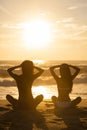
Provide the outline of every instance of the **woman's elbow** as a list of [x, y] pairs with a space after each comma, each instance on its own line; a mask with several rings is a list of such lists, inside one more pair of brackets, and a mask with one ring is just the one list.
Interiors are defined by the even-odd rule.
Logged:
[[78, 68], [78, 74], [80, 72], [80, 68]]
[[9, 73], [9, 69], [7, 69], [8, 74]]

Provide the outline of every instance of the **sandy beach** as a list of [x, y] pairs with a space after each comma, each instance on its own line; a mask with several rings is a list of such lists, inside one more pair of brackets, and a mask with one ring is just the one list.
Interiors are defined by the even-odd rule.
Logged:
[[36, 111], [31, 112], [27, 111], [13, 111], [11, 105], [5, 100], [0, 100], [0, 130], [87, 130], [87, 100], [83, 99], [85, 100], [82, 100], [80, 104], [79, 104], [77, 108], [69, 109], [68, 109], [63, 112], [57, 111], [59, 110], [55, 110], [54, 106], [51, 100], [46, 100], [39, 104], [36, 110]]

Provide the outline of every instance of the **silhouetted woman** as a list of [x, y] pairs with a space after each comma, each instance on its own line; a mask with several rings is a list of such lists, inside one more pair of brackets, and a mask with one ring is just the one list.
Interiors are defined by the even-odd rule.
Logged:
[[[10, 95], [7, 95], [6, 97], [8, 101], [12, 104], [14, 109], [26, 109], [30, 110], [35, 109], [38, 104], [42, 101], [43, 97], [43, 95], [39, 95], [35, 98], [33, 98], [32, 91], [32, 85], [35, 79], [40, 76], [43, 72], [43, 70], [42, 69], [35, 66], [34, 66], [32, 61], [27, 60], [25, 61], [20, 65], [19, 66], [15, 66], [11, 68], [8, 69], [8, 72], [16, 81], [19, 94], [18, 100], [14, 98]], [[20, 68], [22, 68], [22, 74], [20, 75], [16, 75], [18, 74], [13, 73], [13, 69], [14, 70], [18, 68], [22, 67]], [[34, 75], [34, 70], [35, 68], [38, 72], [35, 74]]]
[[[70, 92], [71, 93], [73, 85], [73, 81], [75, 77], [76, 77], [80, 70], [78, 67], [70, 65], [63, 63], [65, 64], [58, 65], [51, 67], [50, 66], [50, 71], [52, 75], [56, 81], [58, 90], [58, 97], [54, 96], [52, 97], [52, 101], [53, 101], [56, 107], [63, 108], [72, 107], [77, 105], [81, 100], [81, 99], [82, 98], [78, 97], [74, 100], [72, 102], [69, 96]], [[59, 68], [60, 72], [59, 76], [55, 71], [55, 69], [58, 69]], [[70, 68], [74, 69], [75, 72], [72, 74]]]

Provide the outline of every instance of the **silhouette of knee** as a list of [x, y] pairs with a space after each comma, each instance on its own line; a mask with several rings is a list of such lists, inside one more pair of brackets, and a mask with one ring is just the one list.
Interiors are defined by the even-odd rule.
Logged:
[[72, 101], [71, 102], [71, 106], [75, 106], [79, 104], [81, 101], [81, 97], [78, 97]]
[[15, 102], [14, 101], [14, 98], [10, 95], [6, 95], [6, 99], [11, 103]]
[[82, 98], [81, 100], [81, 97], [80, 97], [75, 98], [79, 101], [77, 102], [81, 102]]
[[39, 95], [39, 99], [42, 100], [43, 100], [44, 96], [43, 95]]
[[53, 102], [57, 101], [57, 97], [56, 96], [52, 96], [52, 98], [51, 98]]
[[11, 97], [10, 95], [6, 95], [6, 99], [8, 100], [12, 98]]

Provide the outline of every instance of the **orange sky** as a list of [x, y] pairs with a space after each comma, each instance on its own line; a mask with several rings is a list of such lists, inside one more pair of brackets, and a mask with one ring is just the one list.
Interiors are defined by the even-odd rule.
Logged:
[[[87, 9], [87, 0], [79, 0], [81, 1], [73, 0], [23, 0], [0, 0], [0, 59], [3, 60], [13, 60], [28, 59], [55, 60], [87, 60], [87, 15], [86, 17]], [[44, 24], [37, 22], [37, 25], [35, 21], [42, 21], [43, 23]], [[32, 27], [36, 28], [34, 29], [36, 30], [30, 28]], [[27, 26], [29, 25], [30, 27]], [[32, 33], [33, 35], [30, 34]], [[24, 37], [25, 34], [25, 39]]]

